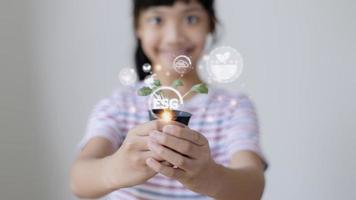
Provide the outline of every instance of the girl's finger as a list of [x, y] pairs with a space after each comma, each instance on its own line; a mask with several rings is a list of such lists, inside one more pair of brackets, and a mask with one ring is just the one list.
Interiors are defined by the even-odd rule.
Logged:
[[148, 145], [147, 147], [147, 143], [149, 139], [149, 137], [147, 136], [127, 136], [131, 138], [126, 138], [124, 144], [122, 145], [126, 145], [126, 148], [134, 150], [142, 151], [146, 151], [149, 150]]
[[192, 160], [180, 154], [175, 152], [170, 149], [159, 144], [151, 140], [148, 143], [148, 145], [151, 150], [152, 151], [160, 157], [177, 167], [187, 171], [191, 169], [192, 161]]
[[173, 135], [173, 136], [187, 140], [197, 145], [202, 146], [207, 144], [208, 142], [206, 138], [202, 135], [200, 133], [188, 128], [189, 127], [182, 127], [174, 125], [167, 125], [162, 128], [163, 132], [166, 133]]
[[154, 120], [144, 123], [140, 124], [134, 127], [129, 133], [132, 133], [133, 135], [142, 136], [148, 136], [150, 131], [153, 130], [162, 130], [163, 127], [169, 123], [162, 120]]
[[160, 156], [150, 150], [147, 151], [143, 152], [143, 159], [146, 160], [148, 158], [153, 158], [158, 161], [160, 162], [165, 160]]
[[150, 137], [158, 143], [178, 152], [191, 158], [198, 158], [200, 154], [199, 146], [191, 142], [181, 138], [176, 137], [172, 135], [157, 131], [151, 131], [150, 133]]
[[146, 163], [150, 168], [159, 173], [171, 178], [178, 180], [182, 179], [184, 177], [185, 173], [184, 171], [178, 168], [175, 168], [164, 165], [152, 158], [148, 158], [146, 161]]

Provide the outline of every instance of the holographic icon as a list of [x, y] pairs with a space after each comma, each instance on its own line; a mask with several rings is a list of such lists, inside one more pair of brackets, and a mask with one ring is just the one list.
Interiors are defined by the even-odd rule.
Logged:
[[118, 76], [120, 83], [126, 86], [130, 86], [136, 83], [137, 79], [137, 77], [136, 73], [134, 69], [129, 67], [128, 67], [121, 69]]
[[192, 70], [192, 64], [191, 60], [188, 56], [182, 55], [180, 55], [176, 57], [173, 62], [173, 66], [174, 70], [182, 76], [188, 72]]
[[155, 80], [159, 80], [157, 78], [157, 74], [154, 74], [146, 76], [146, 78], [144, 80], [145, 85], [146, 85], [151, 88], [155, 85], [154, 84]]
[[215, 49], [210, 53], [209, 58], [207, 62], [207, 71], [212, 80], [219, 83], [227, 83], [235, 81], [241, 75], [243, 68], [243, 61], [242, 57], [239, 52], [234, 49], [230, 47], [219, 47]]
[[[184, 95], [181, 95], [177, 88], [184, 85], [182, 79], [177, 79], [171, 83], [171, 87], [162, 85], [159, 79], [156, 79], [156, 74], [152, 74], [144, 80], [145, 86], [140, 87], [137, 93], [140, 96], [149, 96], [148, 101], [148, 105], [149, 119], [154, 120], [161, 119], [165, 121], [176, 121], [186, 125], [188, 125], [190, 119], [192, 115], [191, 113], [179, 110], [178, 110], [184, 103], [183, 98], [192, 93], [203, 94], [208, 94], [208, 88], [205, 83], [201, 83], [193, 85]], [[179, 72], [187, 72], [186, 67], [191, 67], [191, 63], [189, 57], [183, 57], [183, 59], [189, 58], [188, 60], [178, 61], [178, 57], [177, 62], [178, 69], [184, 68], [185, 70]], [[184, 63], [183, 66], [179, 64]], [[189, 66], [185, 64], [188, 62]], [[178, 98], [173, 98], [176, 96]], [[180, 74], [183, 76], [183, 73]]]
[[142, 67], [142, 70], [146, 73], [152, 72], [151, 71], [152, 67], [151, 66], [149, 63], [145, 63]]
[[[152, 111], [159, 109], [160, 109], [167, 112], [167, 111], [178, 110], [180, 106], [184, 104], [184, 101], [182, 96], [179, 91], [172, 87], [166, 86], [161, 86], [153, 91], [150, 95], [149, 97], [148, 104], [149, 110], [154, 117], [159, 118], [161, 117], [157, 116], [155, 112]], [[169, 98], [164, 95], [164, 91], [173, 92], [173, 94], [175, 94], [177, 98]]]

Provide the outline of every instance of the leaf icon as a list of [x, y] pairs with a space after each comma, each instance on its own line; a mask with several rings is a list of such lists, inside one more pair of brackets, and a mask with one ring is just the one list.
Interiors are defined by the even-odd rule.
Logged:
[[152, 89], [148, 87], [142, 87], [142, 88], [138, 90], [138, 95], [141, 96], [147, 96], [151, 94], [152, 93]]
[[179, 79], [175, 80], [172, 84], [172, 87], [176, 88], [175, 89], [180, 86], [183, 86], [183, 81]]
[[217, 58], [220, 62], [225, 64], [226, 62], [230, 57], [230, 52], [226, 52], [223, 54], [217, 54], [216, 56]]
[[202, 83], [198, 84], [197, 84], [193, 86], [191, 90], [197, 93], [201, 93], [201, 94], [205, 93], [204, 94], [208, 93], [208, 86], [207, 88], [206, 84]]

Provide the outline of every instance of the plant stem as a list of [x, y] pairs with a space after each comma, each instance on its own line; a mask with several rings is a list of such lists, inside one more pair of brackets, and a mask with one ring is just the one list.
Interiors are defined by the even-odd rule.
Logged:
[[183, 100], [184, 98], [184, 97], [188, 95], [188, 94], [192, 92], [192, 90], [189, 90], [189, 91], [185, 93], [182, 97]]

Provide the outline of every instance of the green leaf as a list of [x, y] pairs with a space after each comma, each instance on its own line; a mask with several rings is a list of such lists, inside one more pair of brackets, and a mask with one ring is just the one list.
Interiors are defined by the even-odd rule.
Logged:
[[152, 92], [159, 88], [160, 87], [154, 86], [151, 88]]
[[183, 81], [179, 79], [175, 80], [172, 84], [172, 87], [176, 88], [180, 86], [183, 86]]
[[206, 94], [208, 93], [208, 87], [205, 85], [207, 84], [202, 83], [194, 85], [191, 89], [192, 91], [197, 93]]
[[153, 85], [157, 87], [160, 87], [161, 85], [161, 84], [160, 80], [154, 80]]
[[147, 96], [151, 94], [152, 93], [152, 89], [148, 87], [143, 87], [138, 90], [138, 95], [141, 96]]

